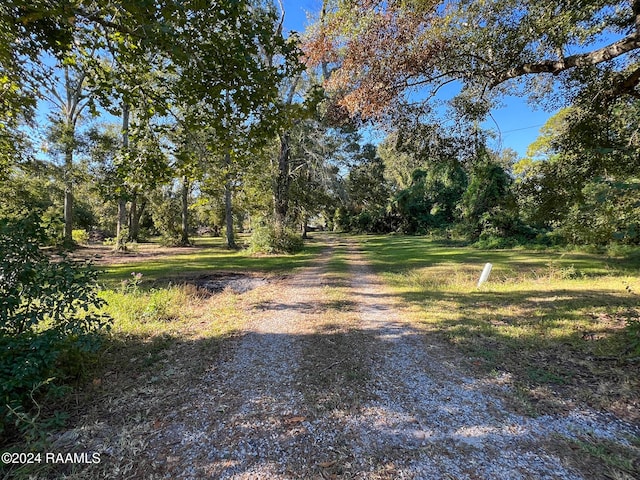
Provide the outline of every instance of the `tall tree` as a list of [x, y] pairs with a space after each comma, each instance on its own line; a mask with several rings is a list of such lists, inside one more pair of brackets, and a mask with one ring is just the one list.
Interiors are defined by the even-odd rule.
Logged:
[[640, 100], [619, 98], [606, 109], [599, 109], [581, 102], [564, 109], [549, 119], [541, 130], [541, 136], [529, 147], [529, 157], [515, 165], [518, 200], [527, 221], [536, 226], [546, 228], [559, 228], [568, 240], [579, 243], [607, 243], [613, 241], [636, 243], [640, 242], [640, 210], [637, 203], [640, 172], [640, 138], [639, 134]]
[[46, 99], [55, 106], [55, 110], [51, 116], [52, 126], [49, 136], [50, 140], [57, 145], [63, 156], [64, 196], [64, 233], [63, 238], [65, 246], [70, 247], [74, 243], [72, 238], [74, 203], [74, 153], [77, 149], [78, 139], [77, 125], [89, 103], [89, 96], [86, 89], [87, 67], [82, 65], [80, 58], [70, 56], [63, 59], [60, 65], [47, 75], [44, 86]]
[[[229, 227], [233, 225], [231, 204], [232, 198], [232, 179], [235, 159], [243, 157], [244, 153], [259, 144], [265, 144], [279, 131], [279, 127], [285, 120], [279, 100], [279, 89], [284, 79], [293, 75], [300, 70], [296, 38], [285, 39], [282, 31], [283, 13], [279, 14], [272, 2], [241, 1], [227, 4], [221, 10], [196, 12], [189, 17], [189, 24], [184, 26], [186, 35], [179, 46], [190, 53], [189, 61], [177, 65], [180, 77], [176, 91], [178, 102], [198, 106], [197, 110], [190, 110], [191, 118], [187, 120], [194, 125], [206, 126], [213, 132], [210, 138], [217, 143], [211, 146], [211, 151], [219, 151], [226, 166], [226, 201]], [[234, 243], [232, 227], [227, 229], [227, 242], [231, 247]]]

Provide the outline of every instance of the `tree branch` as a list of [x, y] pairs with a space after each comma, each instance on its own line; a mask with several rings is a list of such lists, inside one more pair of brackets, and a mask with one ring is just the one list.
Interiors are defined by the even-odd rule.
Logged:
[[497, 76], [491, 86], [493, 88], [510, 79], [530, 74], [545, 73], [551, 73], [555, 75], [563, 71], [571, 68], [595, 65], [607, 61], [625, 54], [636, 49], [640, 48], [640, 32], [637, 31], [624, 38], [600, 49], [587, 53], [574, 55], [558, 60], [548, 60], [536, 63], [526, 63], [506, 71]]
[[622, 92], [631, 94], [635, 93], [637, 96], [637, 92], [635, 92], [635, 88], [640, 82], [640, 67], [639, 67], [620, 83], [618, 89]]
[[141, 38], [142, 35], [124, 26], [108, 20], [102, 17], [94, 12], [89, 12], [78, 7], [75, 11], [77, 15], [102, 26], [124, 34], [130, 35], [137, 38]]

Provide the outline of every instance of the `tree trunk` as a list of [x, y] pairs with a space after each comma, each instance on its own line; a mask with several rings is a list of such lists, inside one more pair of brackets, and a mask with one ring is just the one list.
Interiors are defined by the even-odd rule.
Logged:
[[276, 231], [282, 232], [286, 225], [286, 219], [288, 211], [289, 196], [290, 178], [290, 157], [290, 132], [286, 132], [280, 136], [280, 150], [278, 158], [278, 170], [274, 187], [274, 218]]
[[[134, 194], [130, 204], [129, 221], [129, 237], [132, 242], [139, 242], [140, 226], [140, 220], [146, 206], [146, 200], [138, 194]], [[137, 202], [141, 197], [142, 199], [141, 203]]]
[[227, 247], [231, 249], [237, 248], [234, 237], [233, 226], [232, 197], [231, 172], [230, 170], [231, 164], [230, 153], [228, 151], [225, 155], [225, 164], [227, 168], [225, 183], [225, 209], [226, 231]]
[[73, 186], [72, 174], [73, 162], [73, 146], [68, 144], [65, 148], [65, 182], [64, 205], [64, 246], [69, 247], [73, 246], [72, 229], [73, 231], [73, 211], [74, 207]]
[[[118, 209], [116, 231], [116, 237], [115, 250], [126, 250], [126, 238], [124, 238], [124, 231], [127, 224], [127, 215], [125, 189], [124, 180], [123, 182], [120, 196], [118, 199]], [[123, 153], [127, 153], [129, 146], [129, 120], [130, 106], [124, 102], [122, 109], [122, 147]]]
[[119, 198], [118, 201], [116, 233], [116, 239], [115, 250], [126, 250], [126, 244], [127, 238], [125, 238], [126, 229], [128, 217], [127, 213], [127, 209], [126, 200], [123, 198]]
[[306, 213], [303, 215], [302, 234], [302, 238], [306, 240], [306, 239], [310, 238], [308, 236], [308, 216]]
[[73, 246], [73, 236], [72, 238], [73, 224], [74, 198], [73, 193], [73, 157], [75, 146], [75, 130], [77, 123], [86, 104], [82, 104], [83, 97], [82, 92], [85, 73], [79, 73], [75, 78], [75, 83], [71, 78], [69, 66], [63, 66], [64, 72], [64, 88], [66, 95], [65, 101], [56, 91], [54, 86], [49, 90], [54, 92], [52, 95], [62, 103], [57, 104], [61, 109], [60, 113], [63, 120], [63, 125], [64, 131], [62, 136], [64, 148], [64, 155], [65, 159], [64, 172], [65, 191], [64, 196], [64, 243], [65, 247], [69, 248]]
[[134, 238], [133, 231], [133, 225], [134, 221], [133, 218], [137, 213], [137, 193], [134, 191], [131, 198], [129, 210], [128, 215], [128, 220], [129, 238], [132, 242], [137, 241], [137, 238]]
[[189, 186], [189, 182], [186, 176], [184, 176], [182, 184], [181, 205], [182, 209], [181, 216], [182, 222], [181, 245], [186, 246], [190, 245], [188, 234], [188, 202]]

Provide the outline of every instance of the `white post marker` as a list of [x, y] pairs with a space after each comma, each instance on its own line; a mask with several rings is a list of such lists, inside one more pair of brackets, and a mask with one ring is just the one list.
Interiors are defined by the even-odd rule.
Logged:
[[490, 263], [486, 263], [483, 270], [478, 283], [477, 285], [478, 289], [482, 284], [486, 282], [490, 274], [492, 268], [492, 264]]

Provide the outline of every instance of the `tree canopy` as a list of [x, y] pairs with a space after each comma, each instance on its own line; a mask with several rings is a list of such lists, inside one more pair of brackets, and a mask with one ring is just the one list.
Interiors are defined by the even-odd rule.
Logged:
[[[539, 99], [541, 93], [550, 92], [555, 79], [560, 79], [569, 94], [572, 88], [601, 84], [600, 101], [625, 95], [639, 96], [640, 69], [635, 62], [640, 44], [640, 2], [636, 0], [573, 2], [558, 0], [529, 1], [515, 0], [469, 0], [441, 1], [393, 0], [387, 1], [365, 0], [334, 1], [326, 0], [323, 4], [323, 13], [310, 35], [305, 50], [310, 64], [332, 64], [335, 68], [327, 85], [342, 94], [342, 102], [349, 110], [367, 116], [378, 116], [397, 105], [408, 91], [422, 89], [423, 98], [429, 99], [448, 83], [461, 82], [461, 97], [478, 102], [484, 98], [516, 91]], [[486, 106], [477, 113], [486, 113]]]

